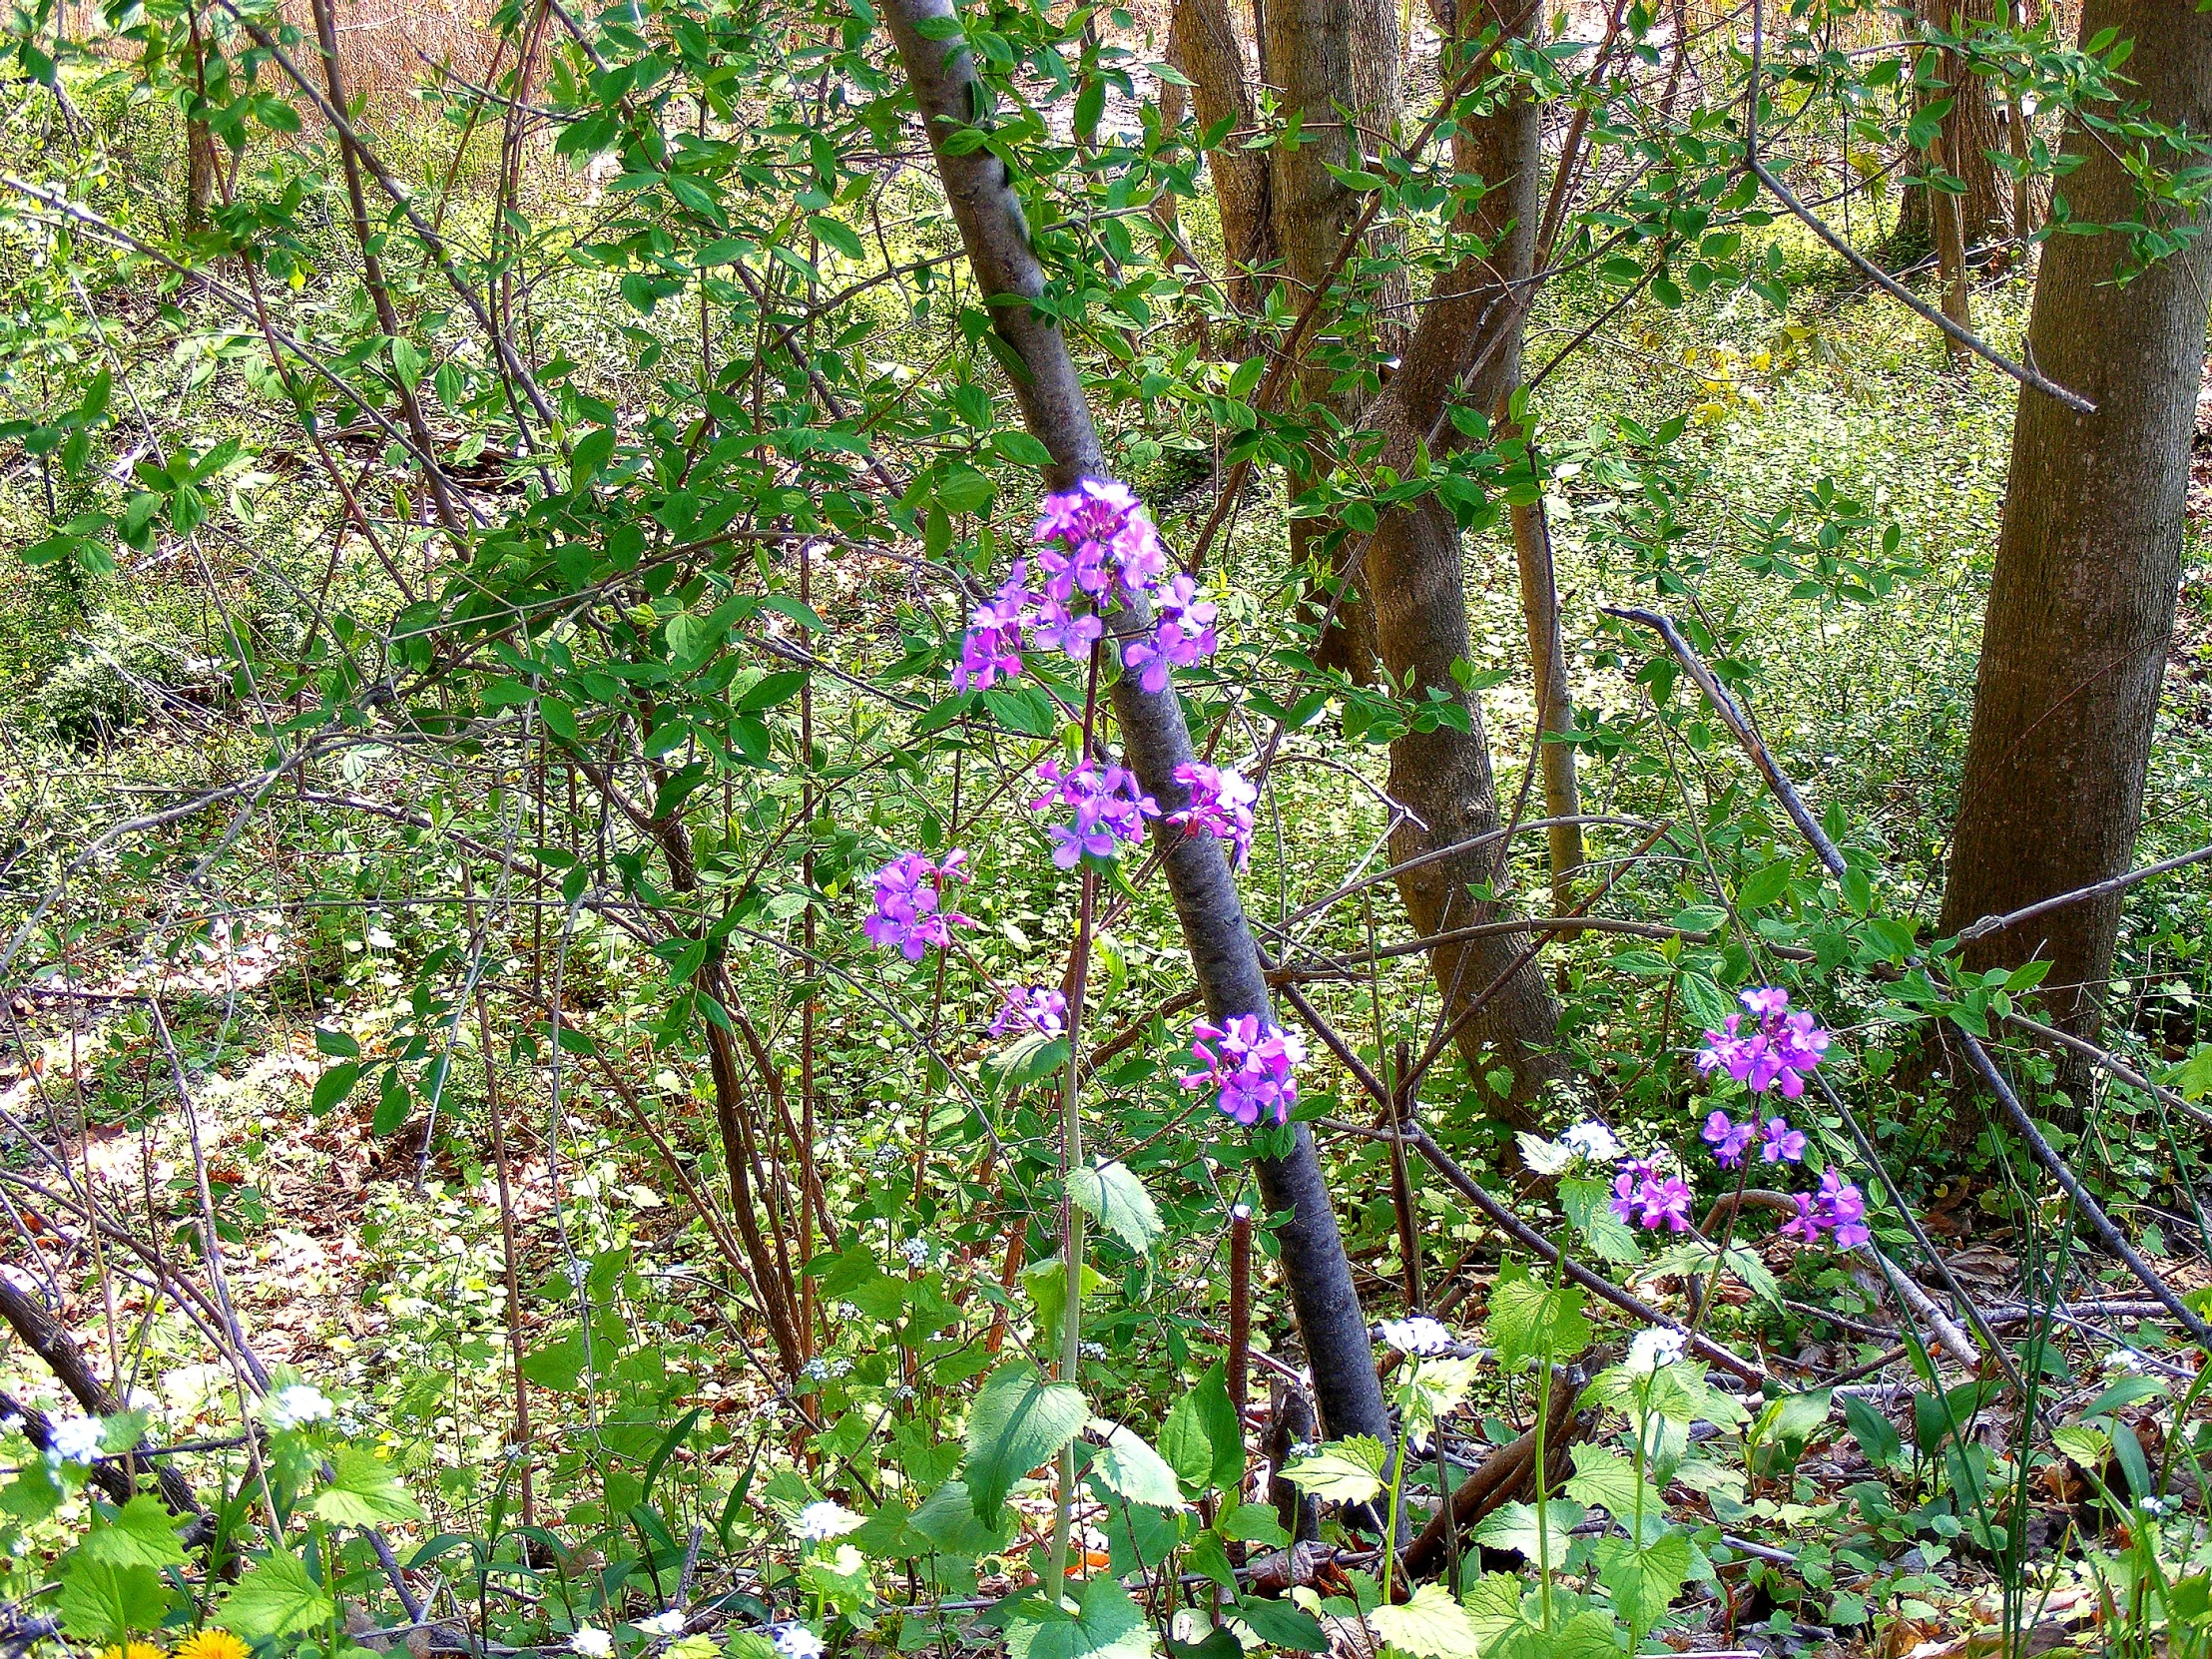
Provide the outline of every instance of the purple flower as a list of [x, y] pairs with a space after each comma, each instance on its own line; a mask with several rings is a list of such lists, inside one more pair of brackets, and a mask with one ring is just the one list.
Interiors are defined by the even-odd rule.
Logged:
[[1009, 580], [988, 600], [971, 611], [968, 630], [963, 637], [961, 659], [952, 679], [956, 691], [989, 689], [998, 679], [1018, 676], [1022, 671], [1021, 626], [1040, 597], [1027, 588], [1027, 562], [1016, 560]]
[[1202, 762], [1180, 764], [1172, 776], [1191, 791], [1189, 806], [1165, 821], [1181, 827], [1186, 833], [1208, 833], [1233, 845], [1235, 866], [1242, 870], [1248, 858], [1258, 797], [1256, 789], [1233, 768], [1217, 768]]
[[1716, 1109], [1708, 1116], [1701, 1137], [1713, 1147], [1716, 1160], [1723, 1168], [1735, 1168], [1739, 1166], [1745, 1153], [1758, 1135], [1756, 1120], [1737, 1125], [1726, 1111]]
[[1685, 1232], [1690, 1226], [1691, 1189], [1678, 1177], [1661, 1177], [1653, 1165], [1641, 1159], [1626, 1159], [1619, 1164], [1610, 1205], [1615, 1218], [1625, 1224], [1633, 1223], [1652, 1230], [1663, 1226], [1672, 1232]]
[[1786, 1161], [1801, 1164], [1807, 1151], [1808, 1140], [1804, 1132], [1792, 1129], [1785, 1118], [1778, 1116], [1766, 1120], [1761, 1133], [1764, 1160], [1770, 1164]]
[[1155, 694], [1166, 689], [1172, 668], [1193, 666], [1217, 650], [1218, 640], [1212, 624], [1218, 607], [1212, 602], [1198, 597], [1195, 578], [1179, 573], [1158, 597], [1154, 631], [1150, 638], [1133, 640], [1124, 647], [1124, 668], [1137, 673], [1142, 690]]
[[1056, 1037], [1064, 1034], [1067, 1005], [1065, 994], [1041, 984], [1005, 990], [1003, 1004], [989, 1026], [990, 1036], [1002, 1037], [1015, 1027], [1025, 1026], [1048, 1037]]
[[1102, 636], [1103, 625], [1094, 614], [1077, 615], [1061, 600], [1045, 597], [1028, 618], [1031, 646], [1036, 649], [1056, 650], [1077, 661], [1086, 660], [1094, 643]]
[[1703, 1074], [1722, 1069], [1757, 1095], [1778, 1087], [1785, 1098], [1795, 1099], [1803, 1093], [1805, 1076], [1822, 1061], [1831, 1039], [1809, 1012], [1788, 1012], [1788, 992], [1780, 987], [1764, 987], [1743, 992], [1740, 999], [1755, 1023], [1748, 1033], [1743, 1028], [1744, 1016], [1731, 1014], [1720, 1031], [1707, 1030], [1695, 1063]]
[[1791, 1195], [1796, 1213], [1780, 1231], [1808, 1246], [1817, 1243], [1824, 1232], [1832, 1232], [1837, 1248], [1850, 1249], [1867, 1243], [1872, 1237], [1865, 1220], [1867, 1206], [1857, 1185], [1843, 1181], [1834, 1168], [1825, 1171], [1817, 1193]]
[[1293, 1069], [1306, 1058], [1301, 1039], [1254, 1015], [1232, 1017], [1219, 1026], [1201, 1021], [1193, 1027], [1192, 1053], [1204, 1068], [1180, 1078], [1187, 1090], [1215, 1089], [1218, 1109], [1248, 1128], [1267, 1118], [1279, 1125], [1286, 1124], [1299, 1096]]
[[1145, 818], [1161, 816], [1154, 799], [1143, 794], [1134, 776], [1122, 768], [1086, 759], [1073, 769], [1064, 769], [1051, 759], [1039, 764], [1038, 775], [1051, 787], [1028, 804], [1032, 811], [1044, 811], [1056, 805], [1073, 809], [1073, 821], [1048, 827], [1056, 866], [1071, 870], [1084, 855], [1112, 857], [1121, 843], [1141, 841]]
[[1112, 582], [1117, 575], [1125, 592], [1151, 591], [1158, 583], [1166, 565], [1157, 530], [1142, 504], [1123, 483], [1083, 477], [1069, 489], [1045, 496], [1034, 532], [1048, 596], [1068, 605], [1079, 591], [1101, 605], [1109, 598]]
[[871, 877], [875, 910], [862, 924], [868, 940], [880, 947], [899, 949], [908, 961], [919, 961], [928, 948], [949, 946], [951, 926], [972, 926], [976, 923], [959, 912], [940, 909], [941, 888], [947, 878], [969, 881], [963, 852], [953, 848], [940, 863], [917, 851], [903, 853], [880, 868]]

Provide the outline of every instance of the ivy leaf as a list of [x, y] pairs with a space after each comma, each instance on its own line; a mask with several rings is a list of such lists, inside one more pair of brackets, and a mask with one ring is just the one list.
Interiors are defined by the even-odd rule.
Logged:
[[1105, 1487], [1131, 1502], [1169, 1510], [1185, 1508], [1176, 1470], [1140, 1435], [1127, 1426], [1093, 1419], [1092, 1428], [1106, 1435], [1106, 1444], [1092, 1459], [1089, 1470]]
[[314, 1513], [332, 1524], [371, 1527], [390, 1522], [419, 1518], [422, 1513], [387, 1463], [366, 1449], [344, 1447], [332, 1454], [333, 1479], [313, 1500]]
[[1067, 1196], [1084, 1212], [1137, 1253], [1144, 1254], [1166, 1228], [1151, 1197], [1137, 1176], [1120, 1162], [1102, 1162], [1092, 1169], [1073, 1171], [1067, 1178]]
[[1224, 1367], [1218, 1361], [1171, 1409], [1160, 1433], [1160, 1449], [1177, 1474], [1185, 1493], [1195, 1497], [1210, 1487], [1233, 1492], [1241, 1483], [1246, 1465], [1242, 1425], [1227, 1392]]
[[147, 1564], [124, 1565], [90, 1557], [80, 1549], [71, 1551], [62, 1569], [62, 1585], [55, 1609], [64, 1632], [86, 1643], [119, 1645], [127, 1642], [132, 1631], [157, 1627], [167, 1613], [168, 1595], [158, 1570]]
[[79, 1552], [87, 1559], [119, 1567], [142, 1566], [155, 1568], [182, 1564], [187, 1557], [175, 1530], [174, 1518], [160, 1501], [146, 1493], [133, 1496], [109, 1523], [96, 1521], [79, 1544]]
[[1029, 1362], [1016, 1361], [1002, 1367], [988, 1379], [970, 1410], [963, 1472], [977, 1518], [987, 1526], [994, 1523], [1014, 1482], [1059, 1452], [1080, 1429], [1091, 1413], [1081, 1390], [1071, 1383], [1047, 1382]]
[[1362, 1435], [1324, 1444], [1313, 1453], [1288, 1463], [1281, 1472], [1305, 1493], [1327, 1501], [1354, 1503], [1370, 1501], [1382, 1490], [1382, 1474], [1386, 1453], [1380, 1439]]
[[336, 1611], [328, 1594], [309, 1575], [303, 1563], [287, 1551], [276, 1549], [256, 1562], [220, 1602], [218, 1616], [222, 1625], [255, 1642], [307, 1630], [326, 1623]]
[[1368, 1622], [1382, 1640], [1417, 1659], [1472, 1659], [1478, 1650], [1475, 1632], [1466, 1612], [1441, 1584], [1432, 1582], [1419, 1585], [1406, 1603], [1380, 1606], [1368, 1615]]

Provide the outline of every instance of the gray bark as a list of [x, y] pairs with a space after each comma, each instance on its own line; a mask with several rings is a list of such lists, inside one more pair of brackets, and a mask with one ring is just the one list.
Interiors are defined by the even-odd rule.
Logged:
[[[1289, 1215], [1276, 1231], [1283, 1272], [1315, 1382], [1316, 1402], [1331, 1435], [1370, 1434], [1388, 1440], [1389, 1428], [1367, 1327], [1311, 1132], [1300, 1124], [1287, 1155], [1255, 1164], [1261, 1195], [1272, 1211]], [[948, 134], [971, 119], [975, 106], [974, 70], [964, 48], [924, 39], [917, 28], [924, 19], [954, 17], [951, 0], [887, 0], [882, 11], [913, 91], [973, 273], [987, 295], [1037, 296], [1045, 278], [1027, 239], [1023, 215], [1003, 164], [986, 150], [955, 156], [943, 148]], [[1181, 836], [1169, 847], [1163, 865], [1205, 1004], [1213, 1019], [1250, 1014], [1273, 1019], [1272, 1003], [1257, 949], [1221, 845], [1210, 836]], [[1027, 369], [1027, 378], [1014, 377], [1028, 428], [1054, 455], [1046, 480], [1056, 488], [1104, 471], [1101, 448], [1075, 365], [1056, 323], [1028, 305], [993, 304], [993, 324]], [[1147, 695], [1126, 672], [1112, 691], [1127, 764], [1166, 814], [1186, 807], [1189, 792], [1172, 778], [1176, 767], [1196, 758], [1174, 689]], [[1118, 636], [1139, 632], [1149, 620], [1124, 609], [1114, 621]]]
[[[1941, 933], [2112, 876], [2128, 867], [2139, 821], [2180, 577], [2190, 441], [2204, 358], [2212, 236], [2121, 284], [2122, 236], [2057, 236], [2044, 247], [2025, 353], [2044, 373], [2096, 403], [2095, 414], [2078, 414], [2030, 387], [2020, 389], [1999, 545], [1984, 625], [1973, 716], [1940, 924]], [[2084, 39], [2109, 26], [2137, 43], [2124, 71], [2150, 120], [2202, 133], [2212, 126], [2212, 18], [2185, 0], [2087, 0], [2080, 25]], [[2123, 900], [2115, 893], [1979, 939], [1965, 952], [1969, 967], [2009, 965], [2040, 955], [2055, 964], [2042, 990], [2058, 1027], [2082, 1037], [2095, 1031]], [[2076, 222], [2106, 225], [2145, 217], [2132, 180], [2109, 146], [2073, 131], [2066, 142], [2082, 164], [2058, 184]], [[2153, 158], [2166, 169], [2185, 164], [2164, 151]]]

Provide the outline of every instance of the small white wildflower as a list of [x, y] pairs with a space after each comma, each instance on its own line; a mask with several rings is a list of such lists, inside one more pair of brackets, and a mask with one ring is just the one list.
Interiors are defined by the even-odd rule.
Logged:
[[607, 1631], [592, 1627], [583, 1627], [574, 1632], [570, 1641], [570, 1648], [584, 1659], [609, 1659], [614, 1650], [614, 1642], [611, 1634]]
[[635, 1628], [649, 1636], [666, 1637], [678, 1635], [684, 1630], [687, 1620], [683, 1610], [671, 1608], [661, 1613], [633, 1622]]
[[9, 1412], [4, 1415], [0, 1415], [0, 1435], [13, 1432], [22, 1427], [24, 1419], [19, 1413]]
[[2147, 1369], [2143, 1355], [2129, 1349], [2122, 1348], [2114, 1350], [2105, 1356], [2101, 1368], [2108, 1373], [2118, 1372], [2139, 1375]]
[[2179, 1499], [2165, 1499], [2155, 1496], [2144, 1496], [2138, 1502], [2144, 1514], [2155, 1519], [2165, 1515], [2177, 1506]]
[[770, 1633], [772, 1642], [782, 1659], [819, 1659], [825, 1651], [824, 1643], [818, 1634], [805, 1623], [788, 1622], [772, 1627]]
[[54, 1421], [46, 1456], [50, 1463], [73, 1462], [90, 1467], [101, 1451], [105, 1428], [100, 1417], [77, 1416]]
[[278, 1388], [269, 1399], [266, 1409], [271, 1425], [279, 1430], [297, 1429], [312, 1422], [333, 1420], [336, 1406], [319, 1388], [311, 1384], [299, 1383]]
[[888, 1390], [891, 1397], [902, 1401], [912, 1399], [916, 1391], [911, 1385], [901, 1382], [891, 1386]]
[[1093, 1360], [1105, 1360], [1107, 1351], [1103, 1345], [1095, 1342], [1082, 1342], [1079, 1348], [1081, 1358]]
[[1416, 1315], [1403, 1320], [1386, 1322], [1380, 1329], [1383, 1341], [1408, 1356], [1432, 1356], [1447, 1353], [1455, 1341], [1451, 1332], [1439, 1322], [1429, 1317]]
[[795, 1536], [805, 1542], [818, 1542], [843, 1535], [864, 1524], [863, 1517], [832, 1501], [821, 1500], [806, 1506], [794, 1520], [793, 1529]]
[[1578, 1152], [1585, 1160], [1594, 1164], [1611, 1163], [1622, 1155], [1622, 1146], [1607, 1126], [1594, 1120], [1586, 1120], [1568, 1129], [1561, 1138], [1564, 1144]]
[[903, 1241], [899, 1246], [899, 1252], [909, 1266], [916, 1268], [926, 1267], [933, 1254], [933, 1248], [928, 1240], [916, 1237]]
[[1681, 1360], [1686, 1350], [1686, 1340], [1680, 1333], [1662, 1329], [1648, 1329], [1639, 1333], [1632, 1341], [1624, 1368], [1632, 1375], [1648, 1376]]
[[830, 1375], [828, 1360], [821, 1356], [816, 1356], [806, 1362], [802, 1369], [803, 1376], [815, 1381], [827, 1381]]

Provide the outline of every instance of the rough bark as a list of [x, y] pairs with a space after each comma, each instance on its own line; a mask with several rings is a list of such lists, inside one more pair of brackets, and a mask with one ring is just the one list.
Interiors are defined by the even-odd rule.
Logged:
[[[2113, 875], [2128, 866], [2139, 819], [2179, 581], [2190, 436], [2204, 358], [2212, 237], [2120, 285], [2126, 241], [2111, 234], [2054, 238], [2042, 252], [2026, 352], [2043, 372], [2096, 402], [2096, 414], [2080, 415], [2026, 386], [2019, 394], [1999, 546], [1985, 619], [1970, 738], [1940, 923], [1943, 933]], [[2109, 26], [2138, 44], [2125, 69], [2151, 120], [2203, 132], [2212, 125], [2212, 17], [2183, 0], [2087, 0], [2080, 23], [2084, 39]], [[2079, 1037], [2094, 1032], [2123, 902], [2115, 893], [1979, 939], [1965, 953], [1970, 966], [2010, 965], [2040, 955], [2054, 964], [2042, 990], [2057, 1026]], [[2066, 142], [2082, 164], [2059, 184], [2075, 221], [2105, 225], [2143, 217], [2132, 181], [2111, 149], [2074, 131]]]
[[[1332, 1435], [1368, 1433], [1388, 1441], [1389, 1427], [1371, 1343], [1317, 1149], [1306, 1126], [1298, 1125], [1286, 1155], [1257, 1161], [1254, 1172], [1269, 1211], [1288, 1216], [1276, 1231], [1284, 1280], [1307, 1352], [1322, 1419]], [[1043, 291], [1045, 277], [1029, 245], [1022, 209], [1003, 164], [987, 151], [948, 155], [944, 141], [973, 114], [975, 77], [967, 52], [922, 38], [924, 20], [955, 16], [952, 0], [888, 0], [882, 10], [915, 98], [973, 274], [986, 294], [1034, 297]], [[1220, 843], [1210, 836], [1180, 836], [1164, 857], [1164, 869], [1206, 1007], [1213, 1019], [1250, 1014], [1272, 1019], [1272, 1005], [1259, 954]], [[1057, 488], [1104, 469], [1101, 449], [1076, 367], [1056, 323], [1030, 305], [992, 304], [993, 326], [1022, 360], [1027, 377], [1013, 377], [1028, 428], [1053, 454], [1046, 479]], [[1166, 814], [1188, 806], [1188, 792], [1172, 775], [1195, 755], [1174, 690], [1148, 695], [1126, 671], [1112, 693], [1127, 764]], [[1114, 621], [1118, 635], [1140, 631], [1149, 620], [1124, 608]]]
[[[1221, 223], [1230, 302], [1247, 315], [1256, 313], [1265, 300], [1277, 255], [1271, 205], [1270, 167], [1266, 153], [1242, 148], [1255, 127], [1255, 112], [1241, 47], [1225, 0], [1176, 0], [1168, 42], [1168, 60], [1194, 84], [1189, 90], [1190, 107], [1201, 130], [1210, 131], [1228, 123], [1228, 138], [1205, 154]], [[1162, 106], [1167, 109], [1171, 92], [1181, 99], [1182, 88], [1162, 87]]]
[[[1988, 78], [1972, 74], [1957, 51], [1942, 47], [1924, 59], [1920, 74], [1933, 85], [1924, 85], [1919, 97], [1924, 105], [1948, 97], [1952, 105], [1939, 122], [1939, 138], [1922, 155], [1924, 173], [1947, 173], [1965, 187], [1960, 193], [1934, 192], [1920, 185], [1910, 189], [1901, 217], [1901, 238], [1918, 232], [1938, 246], [1948, 234], [1942, 205], [1947, 201], [1958, 238], [1967, 253], [2008, 234], [2007, 195], [1991, 153], [2007, 147], [1988, 94]], [[1918, 0], [1922, 21], [1952, 35], [1964, 35], [1975, 24], [1995, 21], [1995, 0]]]
[[[1574, 708], [1566, 674], [1555, 568], [1545, 509], [1540, 499], [1510, 508], [1522, 611], [1527, 638], [1538, 729], [1543, 734], [1564, 733], [1574, 726]], [[1547, 819], [1572, 819], [1580, 812], [1574, 749], [1565, 743], [1543, 742], [1537, 755]], [[1547, 832], [1555, 914], [1560, 910], [1573, 876], [1584, 860], [1580, 826], [1556, 822]]]
[[[1355, 167], [1395, 123], [1398, 91], [1396, 17], [1389, 0], [1270, 0], [1262, 16], [1264, 59], [1280, 95], [1282, 116], [1301, 125], [1297, 148], [1279, 144], [1269, 152], [1276, 237], [1284, 274], [1301, 307], [1330, 280], [1345, 233], [1359, 207], [1359, 197], [1328, 170]], [[1348, 314], [1344, 306], [1318, 329], [1317, 348], [1301, 366], [1299, 382], [1316, 434], [1289, 485], [1294, 495], [1306, 491], [1335, 464], [1340, 448], [1334, 429], [1352, 413], [1358, 394], [1334, 388], [1343, 370], [1330, 361], [1329, 339], [1355, 338], [1378, 356], [1386, 354], [1390, 292], [1387, 287], [1361, 302], [1381, 314]], [[1345, 673], [1357, 684], [1371, 684], [1376, 653], [1372, 607], [1356, 580], [1323, 626], [1314, 654], [1321, 667]], [[1290, 521], [1293, 566], [1312, 569], [1326, 562], [1332, 578], [1308, 591], [1306, 615], [1319, 624], [1330, 614], [1330, 590], [1343, 582], [1350, 549], [1329, 517], [1300, 517]], [[1405, 287], [1400, 274], [1394, 300], [1402, 313]]]
[[[1421, 439], [1440, 452], [1460, 441], [1444, 413], [1449, 402], [1493, 410], [1516, 376], [1537, 226], [1541, 165], [1539, 112], [1531, 101], [1515, 97], [1482, 119], [1462, 123], [1454, 143], [1456, 169], [1492, 183], [1461, 227], [1482, 239], [1488, 253], [1470, 257], [1438, 283], [1372, 422], [1384, 436], [1384, 460], [1403, 473]], [[1401, 736], [1391, 746], [1388, 793], [1412, 815], [1392, 832], [1390, 851], [1397, 863], [1496, 830], [1497, 802], [1479, 703], [1452, 678], [1452, 664], [1471, 659], [1459, 534], [1449, 511], [1432, 496], [1384, 514], [1365, 556], [1383, 664], [1417, 702], [1438, 689], [1462, 711], [1466, 731], [1447, 726]], [[1504, 1062], [1515, 1078], [1499, 1116], [1525, 1122], [1525, 1105], [1560, 1067], [1543, 1049], [1556, 1027], [1557, 1009], [1539, 971], [1531, 963], [1503, 980], [1480, 1011], [1459, 1026], [1458, 1047], [1477, 1076], [1486, 1057]], [[1469, 887], [1492, 881], [1501, 865], [1486, 848], [1430, 862], [1401, 876], [1397, 884], [1414, 929], [1424, 935], [1492, 919], [1500, 907], [1471, 898]], [[1505, 973], [1518, 952], [1510, 938], [1487, 938], [1437, 945], [1430, 957], [1446, 1020], [1454, 1022]]]

